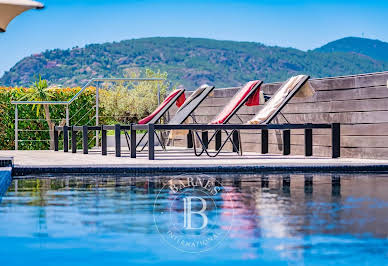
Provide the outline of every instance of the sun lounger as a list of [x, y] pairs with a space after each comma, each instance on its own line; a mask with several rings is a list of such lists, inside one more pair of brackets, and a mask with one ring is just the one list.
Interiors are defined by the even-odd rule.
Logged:
[[[148, 116], [138, 121], [138, 124], [140, 124], [157, 123], [175, 103], [179, 106], [178, 107], [182, 105], [184, 103], [185, 99], [184, 89], [176, 89], [168, 95], [162, 103]], [[126, 138], [128, 146], [129, 147], [130, 140], [130, 136], [127, 131], [124, 131], [125, 133]], [[142, 139], [141, 140], [143, 139], [145, 135], [144, 135]]]
[[[247, 124], [265, 125], [270, 123], [281, 111], [292, 98], [299, 92], [301, 88], [308, 87], [307, 82], [310, 76], [303, 75], [299, 75], [290, 78], [285, 82], [280, 87], [268, 101], [255, 117], [253, 119], [249, 120]], [[226, 135], [226, 140], [221, 144], [221, 133], [219, 130], [214, 134], [218, 134], [218, 139], [216, 139], [216, 152], [212, 154], [208, 150], [208, 144], [212, 139], [209, 140], [201, 138], [197, 132], [196, 135], [201, 144], [201, 151], [197, 151], [194, 140], [194, 151], [197, 156], [199, 156], [204, 153], [211, 157], [214, 157], [218, 155], [229, 140], [232, 144], [233, 150], [241, 155], [242, 155], [241, 137], [238, 129], [229, 131], [225, 130], [224, 131]], [[222, 112], [210, 123], [215, 124], [221, 124], [222, 120]], [[310, 95], [305, 89], [302, 94]]]
[[[255, 105], [259, 104], [260, 91], [260, 87], [263, 82], [260, 80], [254, 80], [256, 81], [251, 81], [245, 84], [233, 97], [217, 116], [213, 118], [209, 124], [216, 125], [227, 124], [233, 116], [235, 116], [240, 109], [245, 104], [249, 106]], [[195, 145], [195, 141], [193, 141], [193, 146], [195, 154], [198, 156], [207, 151], [207, 144], [215, 138], [217, 145], [220, 141], [221, 131], [217, 131], [208, 139], [207, 131], [202, 131], [202, 137], [200, 137], [197, 131], [192, 131], [192, 139], [195, 139], [196, 135], [198, 139], [203, 145], [202, 151], [198, 152]], [[239, 133], [236, 131], [232, 133], [235, 140], [239, 138], [235, 133]], [[227, 137], [227, 140], [230, 140], [235, 147], [235, 143], [231, 139]], [[224, 132], [228, 135], [226, 131]], [[233, 148], [236, 150], [236, 147]]]

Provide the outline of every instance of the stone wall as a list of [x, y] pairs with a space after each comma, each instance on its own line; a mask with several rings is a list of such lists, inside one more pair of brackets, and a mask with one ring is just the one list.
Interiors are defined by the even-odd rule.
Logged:
[[[341, 123], [341, 156], [355, 158], [388, 158], [388, 72], [384, 72], [347, 76], [313, 79], [309, 80], [316, 91], [313, 97], [307, 98], [293, 98], [282, 111], [287, 120], [291, 123], [328, 123], [337, 122]], [[197, 121], [201, 123], [207, 123], [216, 115], [236, 92], [239, 88], [228, 88], [226, 89], [216, 89], [211, 97], [207, 98], [194, 113]], [[331, 156], [331, 145], [330, 130], [313, 130], [313, 151], [315, 156]], [[261, 151], [260, 142], [261, 138], [259, 130], [242, 132], [243, 151]], [[291, 130], [291, 154], [304, 154], [304, 139], [303, 130]], [[280, 154], [282, 142], [281, 131], [271, 130], [269, 138], [269, 153]], [[250, 107], [244, 106], [238, 113], [239, 117], [245, 122], [254, 116], [261, 107]], [[261, 86], [265, 94], [272, 95], [282, 83], [271, 83]], [[174, 141], [174, 145], [181, 146], [185, 145], [186, 141], [184, 136]], [[286, 123], [285, 119], [278, 114], [278, 123]], [[236, 116], [230, 123], [240, 123]], [[172, 110], [171, 115], [176, 111]]]

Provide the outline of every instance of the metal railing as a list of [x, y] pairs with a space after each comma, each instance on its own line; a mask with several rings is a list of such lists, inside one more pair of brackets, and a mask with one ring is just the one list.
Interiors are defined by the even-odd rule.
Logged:
[[[15, 150], [18, 150], [19, 142], [19, 120], [18, 105], [32, 105], [36, 104], [59, 105], [65, 105], [66, 109], [65, 114], [66, 125], [70, 127], [69, 105], [75, 101], [92, 83], [97, 82], [122, 82], [131, 81], [138, 82], [157, 81], [161, 82], [167, 80], [162, 78], [92, 78], [68, 101], [11, 101], [11, 104], [15, 104]], [[99, 86], [96, 86], [96, 91], [95, 106], [96, 116], [96, 126], [100, 125], [99, 124]], [[160, 104], [160, 85], [161, 84], [157, 83], [158, 99], [158, 104]], [[99, 144], [99, 136], [97, 131], [96, 134], [96, 146], [100, 145]], [[39, 141], [49, 141], [47, 140], [36, 140]], [[34, 120], [39, 120], [38, 118]]]

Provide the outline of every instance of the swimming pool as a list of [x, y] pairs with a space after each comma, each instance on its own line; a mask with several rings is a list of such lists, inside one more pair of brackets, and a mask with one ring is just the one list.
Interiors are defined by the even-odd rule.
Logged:
[[[226, 175], [187, 175], [147, 177], [133, 176], [77, 176], [43, 177], [31, 179], [13, 179], [0, 205], [0, 245], [1, 265], [110, 265], [143, 264], [180, 265], [184, 263], [207, 265], [233, 265], [242, 261], [245, 265], [286, 264], [326, 265], [357, 264], [384, 265], [388, 260], [388, 174], [361, 175], [341, 174], [316, 174]], [[193, 177], [207, 179], [214, 178], [217, 182], [218, 194], [207, 193], [205, 198], [215, 206], [207, 216], [210, 228], [207, 234], [221, 236], [211, 248], [202, 252], [187, 252], [169, 240], [168, 225], [172, 215], [186, 213], [186, 207], [171, 204], [179, 197], [172, 196], [171, 183]], [[194, 213], [193, 217], [204, 222], [203, 216]], [[172, 218], [177, 224], [181, 222], [176, 216]], [[195, 238], [201, 234], [192, 234]]]

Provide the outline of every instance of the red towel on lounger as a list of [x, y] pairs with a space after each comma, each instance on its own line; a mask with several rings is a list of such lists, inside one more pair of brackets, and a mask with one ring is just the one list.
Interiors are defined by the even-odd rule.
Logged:
[[238, 92], [224, 108], [219, 114], [216, 118], [211, 121], [210, 124], [223, 124], [224, 122], [234, 110], [241, 102], [248, 95], [258, 82], [261, 82], [258, 80], [254, 80], [256, 81], [251, 81], [245, 84], [245, 86], [241, 89]]
[[[141, 119], [138, 123], [139, 124], [146, 124], [150, 121], [173, 99], [176, 95], [182, 91], [182, 89], [179, 89], [175, 90], [171, 93], [167, 97], [155, 110], [154, 112], [145, 118]], [[184, 93], [183, 94], [184, 96]]]
[[261, 88], [259, 88], [261, 87], [257, 88], [256, 92], [251, 96], [249, 98], [245, 104], [247, 106], [258, 106], [260, 103], [260, 92]]
[[180, 107], [184, 104], [186, 100], [185, 93], [184, 93], [177, 99], [176, 104], [176, 106], [179, 108]]

